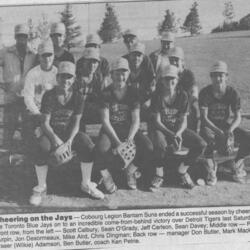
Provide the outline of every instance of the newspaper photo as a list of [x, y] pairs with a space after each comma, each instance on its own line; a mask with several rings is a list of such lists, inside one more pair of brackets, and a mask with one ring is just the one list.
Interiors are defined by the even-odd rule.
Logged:
[[22, 1], [0, 1], [0, 249], [137, 249], [242, 249], [250, 249], [250, 87], [250, 2], [242, 0], [164, 0], [147, 1], [143, 0], [77, 1]]

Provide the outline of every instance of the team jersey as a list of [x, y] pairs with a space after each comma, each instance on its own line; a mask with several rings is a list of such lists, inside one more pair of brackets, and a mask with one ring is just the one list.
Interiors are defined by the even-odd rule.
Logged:
[[201, 91], [199, 95], [199, 104], [200, 108], [207, 108], [208, 110], [208, 117], [212, 122], [216, 124], [220, 124], [221, 122], [225, 122], [229, 119], [230, 115], [230, 110], [234, 113], [241, 109], [240, 99], [239, 95], [235, 89], [233, 87], [229, 86], [226, 87], [226, 91], [222, 98], [219, 99], [215, 97], [213, 91], [213, 85], [209, 85], [204, 88]]
[[63, 134], [69, 129], [74, 115], [78, 115], [83, 113], [84, 103], [82, 95], [78, 92], [77, 91], [73, 91], [73, 93], [70, 99], [65, 105], [61, 104], [58, 100], [57, 94], [57, 90], [58, 89], [54, 88], [53, 89], [45, 93], [42, 99], [41, 112], [41, 113], [45, 114], [49, 114], [51, 115], [50, 122], [51, 127], [52, 127], [56, 134]]
[[131, 63], [129, 54], [122, 56], [129, 61], [130, 73], [128, 80], [128, 84], [139, 91], [140, 99], [141, 103], [143, 103], [149, 99], [151, 98], [152, 92], [150, 88], [152, 84], [155, 79], [155, 74], [152, 63], [148, 56], [144, 55], [143, 60], [139, 68], [135, 71], [131, 70]]
[[27, 75], [25, 79], [25, 82], [23, 91], [24, 101], [28, 110], [34, 115], [39, 114], [40, 114], [40, 111], [42, 98], [45, 92], [52, 89], [57, 83], [56, 78], [57, 72], [57, 68], [54, 66], [52, 66], [51, 70], [47, 71], [42, 70], [40, 66], [41, 65], [38, 65], [30, 70]]
[[57, 67], [58, 67], [59, 63], [63, 61], [68, 61], [74, 63], [75, 63], [74, 57], [73, 56], [69, 51], [65, 50], [64, 49], [64, 53], [60, 56], [58, 57], [55, 55], [53, 64]]
[[140, 106], [138, 92], [134, 89], [130, 87], [127, 87], [127, 90], [125, 96], [120, 100], [117, 99], [113, 91], [112, 86], [110, 86], [105, 89], [103, 93], [100, 101], [100, 105], [101, 109], [107, 108], [109, 111], [110, 121], [112, 125], [130, 125], [131, 121], [131, 112], [136, 109], [141, 107]]
[[187, 93], [181, 90], [177, 90], [176, 99], [172, 102], [174, 103], [169, 104], [164, 101], [164, 98], [158, 91], [154, 93], [152, 98], [151, 101], [151, 109], [153, 113], [159, 113], [161, 118], [161, 122], [168, 128], [172, 130], [175, 128], [178, 128], [179, 122], [181, 116], [184, 115], [188, 114], [188, 98]]

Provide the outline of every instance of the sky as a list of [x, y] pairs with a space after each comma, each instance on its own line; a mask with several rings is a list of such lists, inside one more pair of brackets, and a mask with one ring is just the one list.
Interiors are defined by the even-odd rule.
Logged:
[[[137, 29], [140, 38], [145, 40], [157, 37], [157, 26], [159, 22], [163, 20], [166, 9], [169, 9], [174, 12], [176, 17], [183, 23], [194, 0], [150, 1], [134, 2], [130, 0], [126, 2], [122, 1], [112, 1], [120, 23], [122, 30], [129, 28]], [[35, 1], [41, 5], [27, 5], [27, 4], [36, 2], [33, 0], [19, 0], [17, 4], [21, 3], [25, 5], [12, 6], [17, 1], [11, 0], [0, 0], [0, 16], [2, 20], [0, 27], [3, 43], [9, 45], [14, 42], [14, 26], [19, 23], [25, 23], [31, 17], [35, 25], [42, 19], [42, 15], [46, 15], [50, 22], [54, 22], [59, 21], [60, 16], [59, 12], [63, 10], [66, 2], [60, 1], [61, 4], [50, 4], [60, 2], [57, 0], [45, 0]], [[96, 32], [99, 28], [103, 19], [105, 11], [105, 3], [98, 3], [92, 0], [89, 5], [86, 1], [68, 0], [68, 2], [74, 2], [73, 7], [73, 12], [77, 22], [82, 27], [83, 41], [87, 34]], [[199, 5], [198, 9], [203, 33], [209, 33], [211, 29], [217, 26], [223, 22], [223, 17], [222, 13], [224, 9], [224, 4], [226, 0], [197, 0]], [[235, 21], [250, 13], [250, 1], [246, 0], [231, 0], [234, 7], [235, 15]], [[99, 2], [104, 0], [98, 0]]]

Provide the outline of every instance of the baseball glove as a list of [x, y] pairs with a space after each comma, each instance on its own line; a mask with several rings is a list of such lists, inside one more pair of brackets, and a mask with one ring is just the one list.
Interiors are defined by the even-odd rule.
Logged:
[[60, 146], [54, 151], [50, 154], [48, 162], [50, 166], [57, 167], [67, 163], [68, 162], [74, 157], [75, 153], [71, 151], [71, 145], [67, 144], [69, 143], [65, 143]]
[[136, 154], [136, 147], [134, 143], [134, 142], [129, 141], [125, 141], [115, 149], [115, 153], [120, 156], [124, 163], [123, 169], [127, 168], [134, 159]]
[[217, 136], [216, 139], [216, 148], [219, 154], [226, 156], [230, 156], [232, 152], [233, 154], [234, 148], [234, 137], [233, 133], [225, 133], [225, 135], [223, 136]]

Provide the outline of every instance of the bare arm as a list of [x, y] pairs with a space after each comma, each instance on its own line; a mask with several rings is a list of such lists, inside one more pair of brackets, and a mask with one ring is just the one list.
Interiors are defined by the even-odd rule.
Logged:
[[116, 146], [118, 146], [122, 143], [116, 133], [113, 127], [110, 122], [109, 111], [109, 109], [108, 108], [105, 108], [101, 109], [101, 119], [103, 126], [103, 127], [105, 131], [111, 139], [111, 140], [115, 142]]
[[48, 137], [53, 147], [56, 148], [63, 144], [63, 141], [59, 138], [50, 125], [51, 114], [42, 114], [42, 123], [41, 125], [42, 129], [47, 137]]
[[128, 140], [131, 141], [135, 138], [134, 137], [138, 130], [140, 126], [140, 110], [141, 109], [137, 108], [135, 109], [131, 112], [132, 120], [128, 136]]
[[73, 124], [71, 130], [69, 134], [69, 137], [67, 141], [70, 142], [71, 145], [74, 138], [79, 131], [81, 118], [83, 116], [80, 114], [77, 115], [74, 115], [72, 119], [73, 119], [73, 123], [72, 121]]
[[208, 117], [208, 108], [204, 107], [201, 107], [201, 119], [205, 126], [206, 126], [212, 130], [215, 134], [220, 136], [224, 134], [224, 132], [219, 128], [211, 121], [210, 120]]
[[228, 132], [232, 133], [235, 129], [236, 128], [240, 125], [241, 121], [241, 112], [242, 111], [238, 110], [234, 113], [234, 117], [232, 121], [228, 130]]
[[176, 133], [175, 132], [176, 136], [181, 136], [183, 132], [187, 127], [187, 114], [183, 114], [179, 119], [179, 127]]
[[175, 136], [174, 132], [173, 132], [166, 127], [162, 122], [161, 120], [160, 113], [154, 113], [153, 116], [153, 121], [157, 129], [161, 131], [167, 136], [173, 137]]

